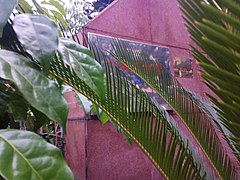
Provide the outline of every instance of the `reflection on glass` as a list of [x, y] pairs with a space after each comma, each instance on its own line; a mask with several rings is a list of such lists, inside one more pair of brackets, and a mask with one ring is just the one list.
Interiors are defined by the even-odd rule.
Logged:
[[[136, 67], [143, 68], [148, 73], [152, 70], [156, 70], [160, 73], [162, 66], [166, 71], [170, 72], [169, 57], [169, 48], [156, 46], [148, 44], [136, 42], [121, 39], [119, 40], [123, 41], [132, 47], [135, 56], [139, 56], [143, 54], [152, 60], [155, 61], [157, 65], [144, 64], [143, 66], [140, 66], [140, 64], [135, 64]], [[160, 104], [165, 107], [165, 103], [163, 99], [159, 97], [159, 95], [150, 88], [146, 83], [123, 64], [117, 61], [112, 57], [110, 53], [106, 53], [106, 54], [110, 59], [111, 61], [109, 63], [113, 64], [121, 68], [125, 73], [128, 79], [137, 86], [137, 87], [142, 89], [143, 91], [148, 93], [152, 99], [153, 99]], [[111, 46], [112, 38], [112, 37], [89, 33], [88, 36], [89, 40], [95, 44], [98, 48], [104, 51], [104, 52], [109, 51], [111, 52], [113, 50]], [[99, 61], [102, 62], [101, 60], [101, 56]], [[167, 107], [166, 105], [166, 109], [168, 109]]]
[[175, 57], [174, 60], [174, 71], [175, 77], [186, 78], [192, 78], [193, 76], [192, 60], [187, 58], [185, 58]]

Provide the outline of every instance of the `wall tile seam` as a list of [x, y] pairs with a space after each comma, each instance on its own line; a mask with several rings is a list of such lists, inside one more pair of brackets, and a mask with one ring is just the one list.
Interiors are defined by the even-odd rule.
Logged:
[[158, 46], [162, 46], [172, 48], [180, 49], [190, 51], [190, 47], [188, 48], [185, 46], [189, 46], [187, 43], [182, 46], [178, 46], [166, 43], [156, 42], [152, 40], [153, 41], [150, 41], [143, 39], [133, 37], [119, 34], [117, 33], [113, 33], [105, 31], [92, 28], [86, 27], [84, 28], [86, 33], [91, 32], [89, 33], [94, 33], [102, 35], [106, 35], [114, 37], [121, 38], [128, 40], [131, 40], [143, 43], [145, 43]]
[[105, 12], [106, 11], [107, 11], [117, 4], [119, 0], [115, 0], [100, 12], [99, 13], [96, 17], [92, 18], [87, 24], [87, 26], [92, 25], [90, 24], [94, 23], [94, 21], [102, 16]]

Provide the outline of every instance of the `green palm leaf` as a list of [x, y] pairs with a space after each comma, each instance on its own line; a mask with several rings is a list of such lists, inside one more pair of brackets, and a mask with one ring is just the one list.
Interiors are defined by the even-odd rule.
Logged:
[[[240, 79], [240, 49], [240, 34], [239, 30], [240, 20], [239, 21], [240, 13], [240, 5], [239, 1], [229, 0], [219, 0], [215, 2], [211, 0], [207, 3], [199, 0], [193, 2], [193, 1], [180, 0], [181, 7], [184, 13], [184, 16], [187, 22], [186, 24], [191, 35], [191, 37], [200, 48], [209, 56], [207, 57], [200, 51], [193, 47], [192, 49], [192, 53], [203, 69], [202, 76], [208, 86], [219, 98], [217, 99], [209, 95], [210, 98], [217, 107], [218, 114], [226, 128], [233, 134], [230, 137], [231, 142], [230, 144], [234, 149], [239, 161], [240, 143], [239, 121], [240, 113], [239, 109], [240, 105], [240, 85], [239, 87]], [[201, 13], [194, 16], [190, 16], [197, 8]]]
[[[105, 70], [107, 78], [106, 93], [104, 102], [100, 100], [96, 93], [89, 88], [84, 82], [79, 79], [74, 71], [60, 59], [56, 59], [52, 62], [51, 69], [51, 74], [57, 78], [62, 80], [86, 96], [107, 113], [113, 120], [117, 124], [139, 145], [160, 171], [166, 178], [173, 179], [196, 179], [200, 178], [199, 171], [192, 158], [198, 162], [196, 158], [197, 154], [192, 156], [186, 145], [187, 141], [181, 129], [174, 125], [168, 116], [155, 105], [148, 96], [129, 82], [127, 80], [121, 71], [116, 69], [107, 63], [105, 59]], [[217, 137], [208, 117], [204, 115], [194, 103], [189, 99], [187, 94], [177, 82], [175, 81], [163, 70], [161, 74], [161, 79], [158, 77], [154, 79], [148, 79], [148, 82], [160, 84], [161, 93], [165, 100], [173, 107], [182, 119], [186, 119], [186, 123], [193, 131], [194, 137], [200, 141], [200, 146], [207, 156], [208, 152], [209, 155], [219, 176], [223, 178], [227, 178], [236, 179], [236, 175], [227, 156], [218, 144]], [[189, 15], [186, 10], [187, 15], [185, 19], [189, 22], [195, 18], [200, 21], [204, 14], [201, 9], [196, 9]], [[202, 44], [201, 40], [197, 40], [197, 37], [201, 39], [202, 35], [197, 28], [193, 24], [189, 23], [192, 32], [196, 37], [196, 42]], [[218, 47], [218, 49], [223, 51], [225, 56], [229, 58], [229, 52], [219, 47], [212, 40], [207, 43]], [[213, 16], [210, 20], [216, 24], [220, 24], [224, 25], [223, 21], [217, 19]], [[240, 23], [236, 18], [229, 21], [237, 27]], [[205, 57], [201, 60], [208, 65], [212, 65], [216, 62], [209, 62]], [[189, 111], [198, 112], [195, 116], [188, 117]], [[156, 77], [157, 73], [151, 70], [151, 78]], [[134, 60], [134, 54], [128, 53], [128, 58]], [[219, 15], [226, 20], [230, 19], [223, 14]], [[197, 7], [198, 3], [191, 2], [190, 5]], [[211, 12], [216, 15], [216, 12], [208, 9], [207, 12]], [[224, 67], [227, 63], [226, 61], [220, 64]], [[196, 121], [201, 118], [205, 121], [201, 122]], [[196, 55], [203, 57], [201, 53]], [[146, 58], [140, 58], [142, 62]], [[237, 44], [235, 40], [231, 42]], [[205, 137], [202, 142], [201, 137]], [[189, 147], [189, 149], [194, 149], [194, 147]], [[237, 57], [232, 59], [236, 61]], [[164, 83], [161, 83], [162, 79]], [[203, 172], [200, 174], [203, 176]]]
[[[172, 77], [170, 73], [165, 70], [163, 65], [161, 69], [161, 73], [159, 73], [157, 68], [153, 68], [158, 67], [156, 62], [143, 54], [139, 55], [136, 55], [133, 47], [129, 46], [126, 42], [115, 39], [112, 44], [114, 51], [113, 56], [124, 64], [140, 77], [154, 90], [167, 102], [176, 113], [186, 126], [195, 139], [199, 146], [210, 162], [215, 170], [217, 174], [220, 178], [227, 178], [231, 177], [234, 178], [237, 176], [234, 168], [230, 162], [230, 160], [221, 143], [209, 116], [199, 107], [192, 100], [189, 96], [188, 92]], [[151, 66], [152, 68], [147, 69], [148, 73], [147, 74], [145, 68], [138, 68], [140, 67], [144, 67], [147, 63], [149, 68]], [[226, 169], [228, 170], [226, 173]]]
[[50, 71], [52, 75], [68, 84], [87, 97], [95, 104], [101, 108], [106, 114], [130, 136], [140, 147], [152, 161], [166, 179], [199, 179], [204, 178], [204, 172], [200, 176], [200, 171], [198, 167], [194, 162], [191, 154], [187, 147], [187, 142], [184, 142], [179, 133], [166, 119], [164, 115], [145, 93], [129, 82], [121, 71], [108, 63], [108, 60], [105, 60], [105, 70], [107, 82], [106, 86], [105, 102], [101, 101], [94, 91], [91, 90], [82, 80], [77, 77], [75, 72], [59, 58], [56, 58], [52, 63]]

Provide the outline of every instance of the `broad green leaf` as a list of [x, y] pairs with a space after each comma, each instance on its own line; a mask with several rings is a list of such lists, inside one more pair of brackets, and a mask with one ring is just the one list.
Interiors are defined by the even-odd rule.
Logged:
[[41, 112], [45, 114], [48, 118], [52, 120], [56, 120], [63, 128], [65, 128], [68, 111], [67, 104], [61, 93], [61, 90], [59, 89], [54, 81], [50, 80], [41, 72], [37, 69], [36, 65], [23, 56], [16, 53], [4, 50], [0, 50], [0, 77], [10, 80], [13, 82], [22, 94], [29, 104]]
[[73, 69], [80, 79], [86, 83], [100, 98], [104, 99], [105, 94], [104, 75], [101, 65], [94, 59], [92, 54], [90, 50], [68, 39], [60, 38], [59, 52], [63, 58], [63, 60], [67, 62]]
[[96, 104], [92, 104], [91, 108], [92, 112], [92, 113], [96, 114], [100, 121], [101, 121], [102, 125], [104, 125], [107, 121], [108, 123], [109, 118], [106, 113], [103, 112], [101, 108], [99, 108]]
[[41, 63], [45, 70], [48, 70], [51, 61], [53, 57], [54, 56], [58, 46], [58, 36], [57, 27], [55, 23], [49, 18], [43, 15], [23, 14], [21, 14], [16, 16], [13, 23], [13, 27], [17, 35], [19, 40], [22, 44], [26, 51], [34, 58]]
[[92, 104], [93, 103], [86, 98], [86, 97], [79, 93], [75, 93], [75, 97], [78, 102], [79, 106], [82, 107], [85, 113], [85, 115], [89, 114], [92, 109], [93, 113], [96, 113], [99, 119], [103, 125], [107, 122], [108, 122], [109, 117], [99, 108]]
[[74, 179], [72, 173], [70, 169], [65, 162], [61, 153], [58, 148], [48, 143], [40, 137], [32, 132], [16, 130], [0, 130], [0, 175], [7, 179], [16, 179], [20, 180], [35, 179], [43, 180], [48, 179], [59, 179], [70, 180]]
[[[66, 15], [63, 5], [60, 5], [59, 2], [53, 1], [55, 3], [53, 4], [50, 2], [49, 2], [44, 1], [40, 3], [44, 6], [45, 6], [45, 8], [43, 7], [41, 8], [45, 11], [45, 15], [46, 15], [55, 21], [55, 18], [58, 22], [58, 23], [60, 22], [62, 27], [65, 29], [67, 28]], [[60, 9], [60, 10], [58, 9], [59, 7]], [[55, 6], [56, 5], [58, 6]]]
[[33, 3], [37, 10], [37, 12], [41, 14], [45, 14], [46, 16], [47, 13], [37, 2], [36, 0], [32, 0]]
[[0, 90], [0, 116], [4, 114], [7, 109], [10, 99], [9, 95], [4, 92], [1, 92]]
[[0, 129], [4, 129], [8, 128], [8, 127], [10, 123], [10, 118], [8, 113], [6, 111], [4, 114], [0, 114]]
[[4, 27], [6, 24], [8, 20], [8, 19], [12, 12], [14, 8], [17, 4], [17, 0], [0, 0], [0, 37], [1, 39]]
[[102, 110], [99, 114], [99, 120], [101, 121], [102, 125], [103, 125], [108, 122], [109, 118], [106, 114], [106, 112], [105, 114]]
[[75, 97], [80, 107], [82, 107], [84, 111], [85, 115], [85, 116], [89, 114], [91, 110], [92, 102], [87, 99], [86, 97], [79, 93], [75, 93]]
[[51, 0], [49, 1], [53, 6], [54, 4], [54, 8], [55, 7], [60, 11], [58, 12], [62, 12], [61, 13], [65, 18], [66, 14], [66, 13], [63, 5], [58, 2], [60, 1], [55, 0]]
[[32, 107], [31, 106], [31, 110], [35, 117], [35, 120], [33, 129], [35, 132], [41, 127], [49, 121], [48, 117], [46, 115]]
[[96, 114], [97, 114], [98, 107], [94, 104], [93, 103], [91, 109], [92, 107], [92, 112]]
[[48, 1], [50, 2], [44, 1], [42, 1], [41, 4], [44, 5], [48, 5], [46, 6], [50, 8], [47, 9], [51, 10], [49, 9], [54, 10], [52, 9], [57, 10], [58, 10], [58, 11], [61, 15], [62, 16], [65, 18], [66, 17], [66, 13], [64, 7], [64, 5], [59, 3], [59, 1], [53, 0]]
[[62, 14], [57, 11], [53, 10], [50, 10], [51, 12], [59, 22], [60, 22], [64, 29], [68, 28], [67, 27], [67, 23], [65, 19], [62, 15]]
[[16, 8], [19, 12], [26, 13], [33, 13], [32, 8], [27, 1], [23, 0], [18, 0], [18, 6]]
[[19, 94], [15, 93], [14, 92], [11, 96], [11, 100], [10, 104], [11, 110], [13, 114], [15, 120], [26, 120], [27, 118], [28, 105], [24, 98]]

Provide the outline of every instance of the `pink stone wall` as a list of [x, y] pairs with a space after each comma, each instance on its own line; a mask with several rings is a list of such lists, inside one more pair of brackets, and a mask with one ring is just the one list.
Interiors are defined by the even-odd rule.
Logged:
[[123, 135], [117, 132], [117, 130], [113, 127], [111, 123], [108, 123], [103, 126], [99, 120], [89, 121], [88, 124], [88, 180], [104, 180], [108, 179], [115, 180], [162, 180], [161, 176], [155, 167], [151, 162], [140, 149], [136, 144], [129, 145]]
[[76, 180], [83, 180], [85, 177], [85, 169], [86, 165], [85, 156], [85, 128], [84, 113], [82, 109], [80, 109], [72, 92], [67, 92], [69, 93], [65, 93], [65, 98], [66, 98], [68, 102], [69, 110], [67, 126], [67, 133], [65, 136], [65, 141], [64, 156], [66, 161], [73, 172]]
[[[136, 41], [161, 46], [167, 46], [170, 50], [170, 63], [172, 67], [174, 57], [188, 58], [192, 58], [189, 49], [189, 45], [191, 41], [189, 37], [186, 29], [184, 26], [177, 0], [163, 0], [159, 1], [153, 0], [117, 0], [94, 19], [88, 23], [84, 30], [85, 34], [89, 32]], [[193, 78], [178, 78], [179, 82], [185, 87], [201, 96], [204, 96], [204, 92], [210, 92], [201, 82], [202, 80], [198, 73], [199, 67], [194, 61], [193, 63], [193, 71], [194, 75]]]
[[85, 179], [85, 169], [86, 165], [85, 160], [86, 159], [85, 154], [85, 140], [84, 138], [85, 136], [84, 121], [75, 121], [73, 122], [68, 122], [67, 125], [67, 134], [65, 138], [65, 149], [64, 156], [66, 161], [73, 172], [76, 180], [81, 180]]
[[105, 179], [114, 180], [139, 180], [140, 176], [142, 180], [159, 180], [163, 179], [161, 175], [151, 162], [135, 143], [129, 145], [125, 137], [114, 128], [110, 122], [109, 122], [104, 125], [97, 119], [91, 118], [87, 121], [84, 120], [83, 112], [79, 107], [72, 92], [65, 93], [65, 97], [68, 101], [68, 104], [70, 109], [67, 126], [67, 133], [65, 137], [65, 148], [64, 155], [67, 162], [74, 174], [76, 180], [107, 180]]

